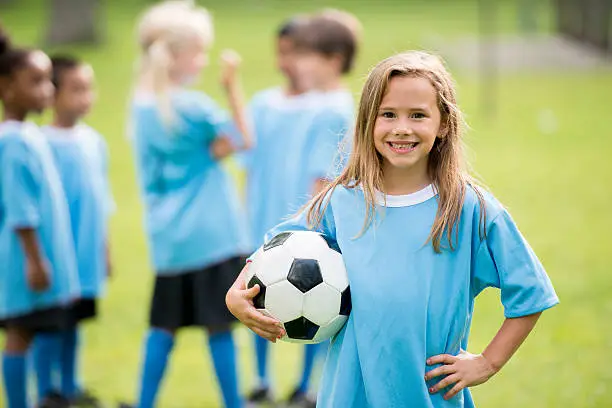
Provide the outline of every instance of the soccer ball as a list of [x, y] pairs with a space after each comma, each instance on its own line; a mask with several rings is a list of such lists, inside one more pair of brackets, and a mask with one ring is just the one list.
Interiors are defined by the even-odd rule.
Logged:
[[265, 314], [278, 320], [283, 324], [286, 334], [281, 340], [306, 344], [323, 342], [337, 333], [347, 321], [351, 308], [351, 298], [347, 275], [342, 256], [338, 245], [328, 237], [320, 233], [308, 231], [291, 231], [278, 234], [256, 252], [246, 274], [247, 288], [260, 285], [260, 293], [253, 299], [255, 307]]

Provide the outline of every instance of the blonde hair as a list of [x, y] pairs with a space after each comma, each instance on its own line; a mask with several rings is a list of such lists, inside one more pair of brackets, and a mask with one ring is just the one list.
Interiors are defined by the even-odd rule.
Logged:
[[213, 26], [211, 17], [206, 9], [194, 5], [192, 1], [171, 0], [152, 6], [141, 15], [137, 28], [137, 37], [141, 53], [139, 60], [139, 77], [150, 76], [161, 114], [165, 122], [170, 122], [173, 115], [169, 92], [171, 84], [170, 75], [176, 52], [190, 42], [197, 40], [201, 41], [205, 47], [209, 47], [213, 40]]
[[438, 105], [441, 115], [440, 132], [428, 157], [428, 172], [438, 193], [438, 209], [429, 238], [436, 252], [441, 252], [443, 237], [448, 239], [450, 250], [454, 249], [453, 236], [457, 239], [459, 221], [467, 186], [473, 186], [481, 207], [481, 232], [485, 235], [484, 225], [485, 217], [484, 198], [474, 179], [469, 175], [464, 159], [462, 136], [464, 124], [463, 114], [457, 106], [455, 87], [451, 76], [439, 58], [426, 52], [412, 51], [392, 56], [378, 63], [370, 72], [363, 88], [358, 110], [353, 145], [353, 151], [343, 172], [311, 201], [308, 206], [307, 219], [311, 226], [319, 226], [333, 190], [339, 185], [349, 188], [360, 187], [364, 193], [367, 209], [361, 235], [367, 230], [373, 221], [376, 208], [376, 191], [384, 191], [382, 157], [377, 151], [374, 144], [373, 133], [381, 102], [388, 88], [391, 78], [398, 76], [420, 77], [428, 79], [436, 91]]

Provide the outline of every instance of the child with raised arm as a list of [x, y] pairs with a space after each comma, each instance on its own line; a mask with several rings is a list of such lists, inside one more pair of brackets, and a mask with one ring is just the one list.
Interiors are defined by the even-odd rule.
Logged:
[[244, 263], [243, 257], [249, 246], [236, 190], [230, 175], [219, 160], [238, 150], [248, 149], [251, 145], [251, 135], [245, 116], [237, 71], [239, 57], [231, 53], [224, 54], [222, 82], [232, 111], [233, 121], [204, 93], [188, 89], [207, 63], [213, 35], [212, 22], [207, 11], [188, 2], [168, 1], [150, 7], [139, 20], [138, 33], [141, 55], [141, 69], [136, 86], [131, 115], [134, 148], [145, 214], [146, 230], [153, 265], [156, 275], [150, 314], [150, 328], [146, 338], [138, 404], [139, 408], [153, 407], [174, 344], [175, 334], [183, 327], [196, 326], [205, 329], [208, 334], [208, 344], [225, 406], [232, 408], [241, 406], [237, 374], [236, 350], [231, 328], [234, 319], [224, 303], [224, 295]]

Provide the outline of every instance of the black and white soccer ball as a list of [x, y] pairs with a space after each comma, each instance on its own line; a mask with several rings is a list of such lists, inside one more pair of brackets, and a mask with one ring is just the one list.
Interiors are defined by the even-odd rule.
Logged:
[[339, 332], [347, 320], [351, 309], [351, 298], [347, 274], [340, 249], [334, 241], [322, 234], [310, 231], [290, 231], [278, 234], [256, 252], [247, 271], [246, 280], [248, 289], [259, 283], [260, 292], [254, 299], [254, 306], [265, 314], [273, 317], [282, 323], [287, 333], [281, 340], [303, 344], [323, 342]]

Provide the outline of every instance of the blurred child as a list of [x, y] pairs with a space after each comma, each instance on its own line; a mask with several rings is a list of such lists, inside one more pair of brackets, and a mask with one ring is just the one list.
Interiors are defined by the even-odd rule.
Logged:
[[[29, 113], [38, 113], [50, 105], [53, 96], [52, 71], [51, 61], [42, 51], [11, 48], [6, 35], [0, 31], [0, 96], [4, 109], [3, 121], [0, 125], [0, 262], [0, 326], [6, 330], [6, 342], [2, 359], [3, 386], [9, 408], [28, 408], [26, 385], [26, 354], [35, 334], [65, 330], [67, 321], [67, 306], [79, 293], [77, 270], [67, 203], [59, 176], [47, 141], [36, 126], [25, 121]], [[40, 407], [64, 406], [64, 402], [50, 395], [41, 401]]]
[[[309, 195], [309, 190], [299, 192], [298, 185], [301, 175], [301, 160], [295, 161], [304, 151], [305, 137], [317, 99], [312, 89], [308, 88], [297, 74], [297, 63], [293, 35], [299, 25], [304, 23], [306, 17], [298, 16], [285, 21], [277, 31], [277, 67], [286, 80], [284, 85], [261, 91], [254, 95], [250, 104], [250, 111], [257, 143], [254, 149], [246, 153], [247, 194], [246, 199], [253, 250], [261, 245], [264, 234], [292, 211], [292, 206], [299, 207], [301, 194]], [[269, 348], [267, 340], [255, 335], [255, 349], [257, 376], [257, 383], [248, 396], [249, 405], [272, 404], [274, 401], [268, 369], [269, 360], [268, 353]]]
[[173, 345], [176, 332], [182, 327], [197, 326], [207, 329], [210, 352], [226, 407], [241, 407], [236, 369], [236, 353], [231, 327], [235, 320], [224, 303], [224, 296], [244, 262], [242, 256], [249, 248], [237, 194], [230, 176], [219, 161], [237, 150], [250, 148], [251, 138], [246, 121], [237, 73], [238, 57], [231, 53], [224, 53], [222, 82], [232, 111], [233, 124], [208, 95], [185, 88], [195, 81], [206, 64], [213, 34], [212, 23], [208, 12], [187, 2], [169, 1], [150, 7], [140, 19], [138, 34], [141, 53], [141, 67], [132, 106], [133, 141], [142, 195], [145, 207], [146, 229], [153, 266], [157, 275], [151, 306], [150, 327], [145, 344], [138, 408], [153, 407]]
[[[494, 197], [477, 185], [467, 172], [463, 157], [462, 115], [456, 103], [456, 93], [452, 77], [438, 58], [423, 52], [408, 52], [384, 59], [370, 72], [362, 93], [357, 117], [353, 151], [345, 170], [313, 199], [302, 213], [271, 230], [268, 239], [283, 231], [313, 229], [336, 240], [342, 252], [351, 288], [352, 311], [346, 324], [333, 340], [327, 357], [317, 405], [323, 407], [381, 408], [406, 406], [440, 408], [475, 407], [468, 388], [484, 383], [500, 370], [531, 332], [542, 312], [559, 302], [543, 267], [506, 210]], [[476, 295], [488, 287], [500, 288], [506, 318], [496, 335], [481, 354], [472, 354], [466, 351]], [[243, 272], [227, 295], [227, 304], [238, 318], [273, 341], [282, 333], [279, 323], [257, 311], [251, 302], [260, 287], [246, 289]]]
[[309, 180], [316, 180], [315, 188], [310, 192], [316, 194], [324, 187], [328, 179], [333, 178], [345, 164], [350, 150], [350, 129], [352, 125], [354, 113], [354, 101], [351, 92], [343, 82], [343, 77], [349, 74], [352, 70], [361, 37], [361, 27], [359, 21], [351, 14], [340, 10], [327, 9], [314, 15], [298, 28], [295, 33], [295, 48], [298, 60], [297, 73], [304, 81], [303, 86], [318, 90], [320, 98], [310, 124], [308, 132], [310, 151], [304, 166]]
[[[97, 311], [97, 300], [103, 293], [106, 279], [110, 271], [110, 263], [108, 257], [108, 221], [114, 205], [109, 186], [108, 175], [108, 153], [105, 141], [95, 130], [80, 121], [89, 111], [94, 100], [93, 82], [94, 74], [91, 66], [69, 56], [59, 56], [52, 59], [55, 94], [53, 124], [42, 128], [53, 152], [68, 204], [72, 229], [72, 235], [75, 245], [81, 292], [79, 300], [73, 305], [72, 328], [61, 333], [45, 333], [37, 335], [35, 341], [35, 360], [38, 371], [38, 387], [39, 397], [58, 390], [62, 396], [78, 406], [99, 406], [98, 399], [82, 388], [79, 372], [80, 322], [96, 317]], [[61, 384], [53, 384], [53, 377], [61, 379]]]
[[[336, 18], [322, 13], [312, 16], [299, 16], [286, 21], [278, 31], [277, 44], [278, 68], [286, 79], [286, 85], [262, 91], [254, 96], [251, 106], [257, 145], [250, 155], [247, 167], [247, 202], [254, 248], [262, 244], [264, 234], [272, 227], [297, 210], [315, 193], [324, 186], [339, 153], [338, 147], [352, 120], [353, 100], [349, 91], [341, 85], [341, 76], [350, 72], [357, 45], [357, 37], [347, 26]], [[258, 383], [247, 398], [252, 405], [273, 403], [273, 398], [268, 370], [268, 342], [256, 335], [255, 343]], [[310, 345], [305, 348], [304, 363], [301, 377], [288, 399], [290, 406], [314, 406], [315, 400], [308, 393], [310, 378], [319, 345]]]

